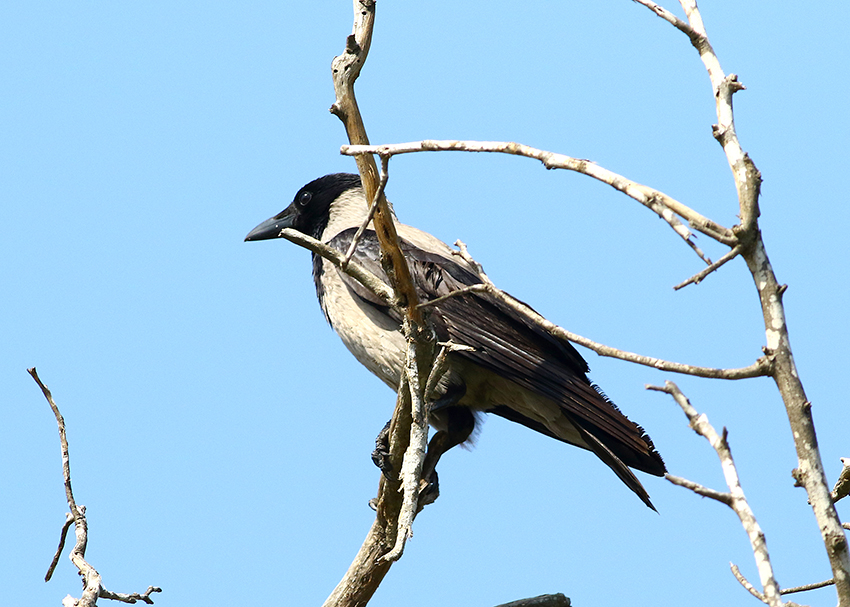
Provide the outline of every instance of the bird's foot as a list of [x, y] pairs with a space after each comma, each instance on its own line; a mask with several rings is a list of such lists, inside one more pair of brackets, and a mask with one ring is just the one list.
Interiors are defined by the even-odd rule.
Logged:
[[437, 471], [434, 470], [429, 479], [422, 478], [420, 485], [420, 490], [418, 500], [418, 510], [421, 510], [425, 506], [435, 502], [439, 495], [439, 483]]
[[376, 438], [375, 447], [371, 455], [372, 460], [376, 466], [380, 469], [385, 478], [389, 480], [396, 480], [392, 474], [393, 469], [390, 461], [389, 442], [389, 438], [390, 422], [388, 421]]

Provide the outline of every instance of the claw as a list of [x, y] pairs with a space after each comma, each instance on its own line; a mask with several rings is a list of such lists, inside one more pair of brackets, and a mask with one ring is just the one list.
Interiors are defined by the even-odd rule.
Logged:
[[439, 483], [437, 471], [435, 469], [428, 480], [422, 478], [422, 483], [419, 494], [418, 501], [418, 508], [421, 509], [425, 506], [434, 502], [439, 496]]
[[375, 448], [371, 454], [372, 461], [381, 471], [385, 478], [389, 480], [396, 480], [391, 473], [393, 470], [390, 460], [389, 445], [389, 433], [391, 421], [388, 421], [376, 438], [375, 444]]

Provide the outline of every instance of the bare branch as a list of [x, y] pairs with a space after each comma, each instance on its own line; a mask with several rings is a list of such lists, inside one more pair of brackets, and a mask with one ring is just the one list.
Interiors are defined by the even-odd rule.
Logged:
[[447, 294], [419, 304], [419, 308], [431, 307], [452, 298], [466, 294], [472, 293], [493, 292], [494, 288], [491, 284], [475, 284], [455, 290]]
[[[425, 387], [421, 385], [417, 357], [418, 328], [407, 326], [404, 331], [408, 342], [405, 369], [410, 394], [412, 423], [410, 429], [409, 444], [405, 452], [400, 475], [403, 493], [403, 501], [398, 517], [396, 540], [393, 549], [383, 556], [384, 560], [395, 561], [401, 558], [406, 541], [412, 534], [412, 523], [418, 511], [420, 484], [427, 446], [428, 432], [428, 420], [424, 399]], [[405, 319], [405, 324], [410, 323], [410, 319]]]
[[66, 519], [61, 531], [59, 544], [44, 579], [46, 583], [51, 579], [65, 545], [67, 533], [74, 521], [73, 515], [70, 512], [65, 515]]
[[690, 36], [692, 43], [697, 50], [709, 76], [715, 98], [718, 122], [714, 129], [716, 139], [721, 143], [734, 176], [742, 209], [741, 221], [746, 232], [752, 230], [758, 215], [757, 204], [759, 179], [754, 191], [750, 191], [753, 184], [750, 173], [755, 167], [740, 145], [735, 128], [732, 97], [735, 92], [746, 89], [733, 73], [726, 77], [715, 52], [708, 39], [707, 32], [697, 5], [696, 0], [679, 0], [691, 27], [698, 36], [696, 39]]
[[688, 25], [656, 4], [643, 0], [636, 0], [673, 25], [688, 36], [691, 43], [698, 52], [709, 76], [714, 94], [718, 122], [713, 128], [714, 135], [723, 148], [734, 177], [741, 210], [741, 230], [752, 238], [759, 212], [757, 203], [761, 180], [757, 169], [740, 144], [735, 128], [732, 96], [737, 92], [746, 88], [739, 82], [735, 74], [725, 75], [715, 51], [709, 41], [704, 23], [695, 0], [679, 0], [688, 20]]
[[72, 522], [75, 527], [76, 543], [69, 556], [83, 578], [84, 589], [80, 599], [75, 599], [69, 595], [63, 600], [63, 605], [78, 607], [95, 607], [98, 598], [102, 597], [135, 603], [137, 599], [153, 605], [149, 595], [153, 592], [161, 592], [160, 588], [150, 587], [144, 595], [126, 595], [110, 592], [103, 588], [100, 573], [84, 559], [87, 545], [87, 523], [85, 515], [85, 507], [76, 504], [71, 486], [69, 452], [64, 419], [48, 388], [40, 379], [34, 366], [27, 371], [39, 385], [55, 416], [59, 430], [62, 455], [64, 483], [70, 512], [66, 516], [66, 520], [62, 530], [59, 546], [44, 580], [48, 582], [51, 577], [64, 546], [68, 530]]
[[121, 602], [135, 604], [136, 602], [141, 601], [147, 604], [154, 604], [153, 600], [149, 597], [153, 593], [157, 593], [162, 592], [161, 588], [151, 586], [142, 594], [136, 593], [126, 594], [109, 591], [104, 588], [101, 588], [100, 597]]
[[462, 288], [430, 301], [419, 304], [420, 308], [435, 305], [448, 298], [475, 292], [488, 293], [552, 335], [559, 337], [588, 348], [602, 356], [615, 358], [665, 371], [701, 377], [734, 380], [770, 375], [771, 361], [769, 357], [762, 357], [749, 367], [725, 369], [701, 367], [649, 357], [613, 348], [568, 331], [548, 320], [515, 298], [495, 287], [475, 260], [470, 256], [466, 247], [462, 242], [458, 241], [461, 251], [456, 253], [477, 268], [484, 283]]
[[673, 287], [676, 291], [690, 284], [699, 284], [705, 277], [736, 257], [740, 254], [742, 249], [740, 245], [737, 245], [728, 252], [717, 261], [711, 264], [695, 275], [683, 282]]
[[461, 351], [472, 351], [475, 349], [468, 346], [456, 344], [450, 340], [447, 342], [438, 342], [441, 348], [435, 360], [426, 383], [424, 394], [426, 401], [430, 402], [433, 401], [438, 383], [448, 369], [448, 362], [447, 357], [450, 352]]
[[763, 602], [767, 602], [763, 594], [758, 591], [743, 575], [737, 565], [730, 563], [730, 567], [733, 574], [742, 586], [756, 598]]
[[[411, 438], [417, 431], [411, 427], [417, 425], [411, 412], [412, 400], [422, 401], [422, 386], [418, 380], [408, 382], [409, 373], [404, 373], [399, 389], [396, 406], [390, 426], [390, 463], [395, 467], [408, 460], [406, 483], [408, 488], [402, 500], [398, 499], [398, 484], [381, 477], [376, 505], [377, 515], [371, 530], [349, 570], [327, 600], [325, 605], [366, 605], [388, 570], [392, 561], [380, 558], [392, 549], [391, 555], [400, 554], [415, 512], [399, 527], [399, 518], [403, 503], [411, 497], [410, 484], [415, 484], [417, 492], [421, 467], [412, 464], [418, 457], [405, 458]], [[388, 177], [388, 159], [382, 159], [384, 174], [380, 185], [375, 160], [370, 154], [355, 157], [366, 199], [374, 202], [373, 226], [382, 252], [382, 262], [393, 292], [392, 303], [404, 309], [405, 335], [411, 345], [410, 367], [416, 367], [417, 378], [425, 369], [430, 369], [434, 357], [433, 344], [429, 337], [428, 324], [418, 306], [419, 302], [406, 259], [401, 251], [393, 217], [383, 191]], [[371, 43], [375, 14], [375, 0], [354, 0], [354, 22], [352, 34], [347, 38], [344, 52], [335, 58], [332, 63], [335, 98], [331, 111], [342, 120], [350, 143], [368, 145], [369, 141], [354, 93], [354, 84], [367, 57]]]
[[476, 270], [476, 272], [483, 282], [490, 285], [495, 286], [486, 274], [483, 268], [483, 266], [474, 259], [469, 252], [466, 244], [462, 241], [458, 239], [455, 243], [459, 250], [455, 252], [454, 250], [452, 254], [459, 256]]
[[446, 296], [475, 291], [487, 292], [553, 335], [557, 336], [592, 350], [601, 356], [610, 357], [654, 368], [660, 370], [701, 377], [732, 380], [751, 378], [769, 375], [771, 363], [769, 358], [761, 357], [753, 364], [747, 367], [726, 369], [703, 367], [663, 360], [613, 348], [568, 331], [546, 319], [506, 293], [488, 285], [476, 285], [465, 289], [461, 289]]
[[[752, 594], [756, 598], [763, 602], [767, 602], [763, 594], [759, 592], [752, 585], [743, 575], [737, 565], [730, 563], [730, 567], [733, 574], [742, 586]], [[780, 595], [785, 595], [813, 590], [834, 585], [834, 580], [829, 580], [785, 589], [780, 591]], [[797, 603], [785, 602], [786, 607], [794, 607]]]
[[772, 607], [780, 607], [782, 604], [779, 587], [774, 575], [764, 535], [745, 497], [726, 437], [725, 428], [722, 435], [717, 433], [704, 414], [699, 414], [674, 382], [667, 381], [663, 387], [650, 386], [649, 389], [665, 392], [671, 395], [684, 412], [692, 429], [707, 439], [717, 453], [729, 491], [730, 498], [727, 504], [737, 515], [748, 536], [755, 559], [764, 593], [763, 601]]
[[755, 229], [755, 242], [742, 253], [758, 290], [763, 315], [768, 352], [773, 361], [772, 375], [784, 402], [796, 449], [798, 460], [796, 479], [805, 489], [820, 531], [836, 584], [836, 591], [841, 607], [850, 607], [850, 556], [847, 539], [835, 508], [823, 466], [811, 411], [811, 404], [808, 400], [792, 352], [782, 298], [785, 288], [777, 280], [758, 230]]
[[840, 458], [843, 466], [838, 478], [831, 493], [831, 497], [834, 503], [845, 497], [850, 493], [850, 458]]
[[[665, 474], [665, 478], [670, 482], [676, 485], [689, 489], [697, 494], [723, 503], [728, 506], [731, 506], [732, 500], [731, 494], [727, 492], [722, 492], [708, 488], [687, 479], [669, 474]], [[647, 389], [664, 391], [663, 388], [653, 386], [647, 386]]]
[[321, 256], [355, 279], [372, 292], [381, 298], [387, 305], [395, 306], [396, 299], [393, 290], [383, 281], [360, 265], [354, 262], [345, 263], [345, 256], [339, 251], [318, 240], [291, 228], [285, 228], [280, 231], [280, 236]]
[[801, 592], [808, 591], [830, 586], [835, 584], [834, 580], [830, 579], [825, 581], [803, 585], [801, 586], [783, 589], [780, 594], [784, 595], [791, 594]]
[[343, 270], [348, 265], [355, 251], [357, 245], [364, 232], [373, 219], [375, 213], [378, 207], [378, 199], [384, 195], [385, 190], [388, 179], [388, 171], [389, 157], [385, 156], [381, 156], [382, 168], [380, 180], [378, 189], [370, 205], [366, 218], [358, 228], [354, 236], [346, 254], [342, 266]]
[[684, 33], [691, 39], [695, 46], [699, 42], [705, 38], [705, 37], [696, 31], [688, 24], [666, 9], [655, 3], [647, 0], [633, 0], [636, 2], [648, 8], [661, 18], [665, 20]]
[[40, 379], [34, 366], [27, 370], [36, 382], [47, 400], [56, 419], [58, 427], [62, 457], [63, 476], [66, 498], [70, 508], [70, 512], [72, 516], [76, 517], [78, 509], [73, 494], [71, 483], [69, 449], [66, 434], [65, 423], [64, 419], [55, 402], [50, 391], [47, 387]]
[[[332, 66], [334, 89], [336, 98], [331, 110], [344, 124], [349, 141], [352, 145], [368, 145], [369, 141], [354, 93], [354, 84], [367, 57], [371, 43], [375, 14], [375, 0], [354, 0], [354, 16], [353, 33], [347, 38], [344, 52], [333, 59]], [[417, 326], [424, 326], [425, 322], [417, 308], [418, 296], [412, 282], [408, 266], [399, 246], [395, 225], [385, 196], [380, 192], [377, 166], [372, 155], [360, 155], [355, 158], [367, 200], [375, 200], [377, 204], [373, 219], [376, 235], [383, 253], [388, 261], [386, 268], [390, 283], [405, 306], [406, 313]]]
[[373, 146], [367, 145], [354, 145], [342, 146], [341, 153], [359, 158], [377, 154], [384, 156], [431, 151], [455, 151], [501, 153], [515, 155], [539, 160], [548, 169], [565, 169], [581, 173], [607, 184], [651, 209], [671, 225], [678, 234], [687, 240], [691, 235], [689, 231], [673, 214], [680, 216], [693, 228], [730, 247], [738, 243], [733, 231], [703, 216], [684, 204], [661, 192], [623, 177], [592, 162], [542, 150], [513, 142], [441, 140], [426, 140], [416, 142]]
[[839, 606], [850, 607], [850, 547], [834, 506], [820, 455], [809, 403], [792, 354], [782, 299], [784, 288], [777, 280], [766, 251], [758, 225], [761, 176], [755, 164], [743, 150], [736, 132], [732, 99], [735, 93], [745, 89], [734, 74], [726, 75], [708, 39], [706, 28], [695, 0], [679, 0], [688, 20], [689, 29], [684, 28], [647, 2], [640, 1], [686, 33], [697, 50], [709, 76], [716, 104], [717, 123], [713, 127], [713, 135], [722, 147], [733, 176], [738, 196], [741, 224], [733, 229], [742, 247], [741, 254], [744, 258], [756, 284], [762, 309], [768, 350], [773, 358], [771, 373], [781, 394], [793, 435], [798, 458], [797, 480], [805, 489], [821, 534], [836, 584]]
[[561, 593], [537, 596], [510, 602], [495, 607], [570, 607], [571, 603], [570, 599]]

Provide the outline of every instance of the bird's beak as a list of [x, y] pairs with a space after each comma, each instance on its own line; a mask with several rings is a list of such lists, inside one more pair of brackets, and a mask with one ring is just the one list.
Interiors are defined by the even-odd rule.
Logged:
[[253, 241], [271, 239], [279, 237], [282, 229], [293, 227], [295, 220], [295, 213], [288, 208], [279, 214], [261, 223], [251, 230], [245, 238], [245, 241]]

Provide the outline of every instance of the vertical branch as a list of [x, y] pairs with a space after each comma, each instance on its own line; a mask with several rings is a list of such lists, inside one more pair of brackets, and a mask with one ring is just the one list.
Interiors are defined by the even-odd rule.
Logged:
[[[330, 109], [344, 124], [349, 141], [353, 145], [368, 145], [369, 141], [354, 93], [354, 84], [364, 64], [370, 49], [375, 16], [375, 0], [354, 0], [355, 19], [352, 34], [347, 38], [345, 51], [333, 60], [332, 65], [334, 87], [336, 99]], [[384, 192], [379, 192], [379, 179], [377, 165], [372, 155], [358, 155], [356, 160], [366, 199], [372, 201], [377, 195], [377, 205], [373, 221], [382, 252], [388, 259], [388, 273], [391, 283], [407, 308], [408, 317], [418, 324], [424, 324], [421, 314], [416, 308], [418, 298], [412, 282], [408, 266], [398, 246], [398, 237]]]
[[[419, 328], [406, 326], [404, 331], [407, 335], [407, 352], [405, 368], [411, 404], [410, 411], [411, 419], [409, 443], [404, 455], [401, 473], [403, 499], [398, 519], [395, 544], [390, 552], [384, 555], [383, 559], [393, 561], [398, 560], [401, 556], [406, 542], [412, 534], [412, 524], [418, 510], [418, 506], [423, 464], [426, 455], [428, 434], [427, 413], [424, 397], [427, 389], [423, 389], [416, 353]], [[406, 319], [405, 324], [411, 322]]]
[[[412, 402], [424, 403], [423, 387], [416, 376], [425, 376], [433, 363], [434, 353], [430, 332], [421, 330], [428, 327], [424, 314], [418, 307], [419, 301], [406, 260], [401, 251], [392, 213], [385, 196], [386, 170], [380, 184], [374, 156], [361, 154], [356, 160], [366, 200], [374, 202], [373, 224], [381, 248], [383, 265], [399, 304], [405, 309], [404, 331], [411, 348], [408, 367], [419, 372], [402, 373], [396, 407], [390, 427], [390, 463], [394, 470], [402, 469], [403, 497], [399, 493], [399, 483], [381, 478], [376, 506], [377, 514], [375, 522], [349, 570], [324, 605], [366, 605], [393, 562], [400, 555], [417, 509], [407, 508], [403, 528], [399, 529], [399, 517], [404, 503], [415, 504], [417, 500], [424, 452], [413, 445], [414, 452], [404, 457], [411, 443], [411, 436], [427, 435], [427, 416], [423, 414], [414, 417], [411, 412]], [[335, 101], [330, 110], [343, 121], [350, 144], [368, 144], [369, 140], [355, 97], [354, 84], [364, 64], [370, 49], [375, 16], [375, 0], [354, 0], [354, 22], [352, 34], [347, 38], [344, 52], [332, 61]]]
[[[378, 498], [375, 503], [376, 517], [363, 543], [344, 576], [326, 600], [322, 607], [362, 607], [367, 604], [389, 570], [393, 561], [382, 558], [395, 544], [398, 518], [402, 503], [399, 480], [391, 480], [381, 474], [378, 492]], [[389, 456], [394, 468], [402, 460], [406, 446], [404, 442], [405, 431], [409, 434], [411, 424], [410, 413], [410, 392], [407, 386], [407, 375], [402, 373], [398, 397], [390, 427], [390, 452]]]
[[[66, 495], [66, 499], [69, 505], [71, 517], [76, 518], [81, 511], [76, 504], [71, 485], [70, 464], [69, 449], [66, 432], [64, 419], [55, 402], [50, 391], [47, 387], [40, 379], [34, 366], [27, 370], [39, 386], [42, 392], [49, 404], [57, 422], [62, 456], [62, 462], [64, 486]], [[82, 548], [83, 554], [85, 551], [85, 544]]]
[[784, 403], [794, 439], [799, 465], [795, 472], [796, 479], [805, 489], [820, 530], [833, 573], [840, 606], [850, 607], [850, 550], [831, 497], [819, 451], [811, 410], [793, 358], [782, 298], [786, 286], [779, 284], [769, 260], [758, 224], [761, 175], [740, 144], [735, 127], [732, 96], [744, 88], [735, 74], [725, 75], [710, 43], [696, 0], [679, 0], [688, 20], [686, 24], [647, 0], [637, 0], [686, 34], [697, 51], [709, 75], [716, 103], [717, 123], [713, 127], [713, 134], [722, 147], [732, 172], [738, 196], [741, 223], [733, 229], [758, 292], [766, 334], [766, 352], [772, 360], [771, 374], [778, 388]]
[[752, 246], [744, 252], [743, 256], [752, 274], [758, 291], [764, 319], [768, 350], [774, 361], [772, 376], [782, 397], [793, 435], [798, 461], [795, 477], [807, 492], [809, 502], [819, 526], [833, 574], [840, 605], [847, 607], [850, 603], [850, 560], [846, 535], [842, 527], [832, 500], [819, 449], [810, 403], [807, 398], [794, 361], [782, 301], [784, 286], [779, 285], [767, 255], [760, 233], [756, 230], [756, 237]]

